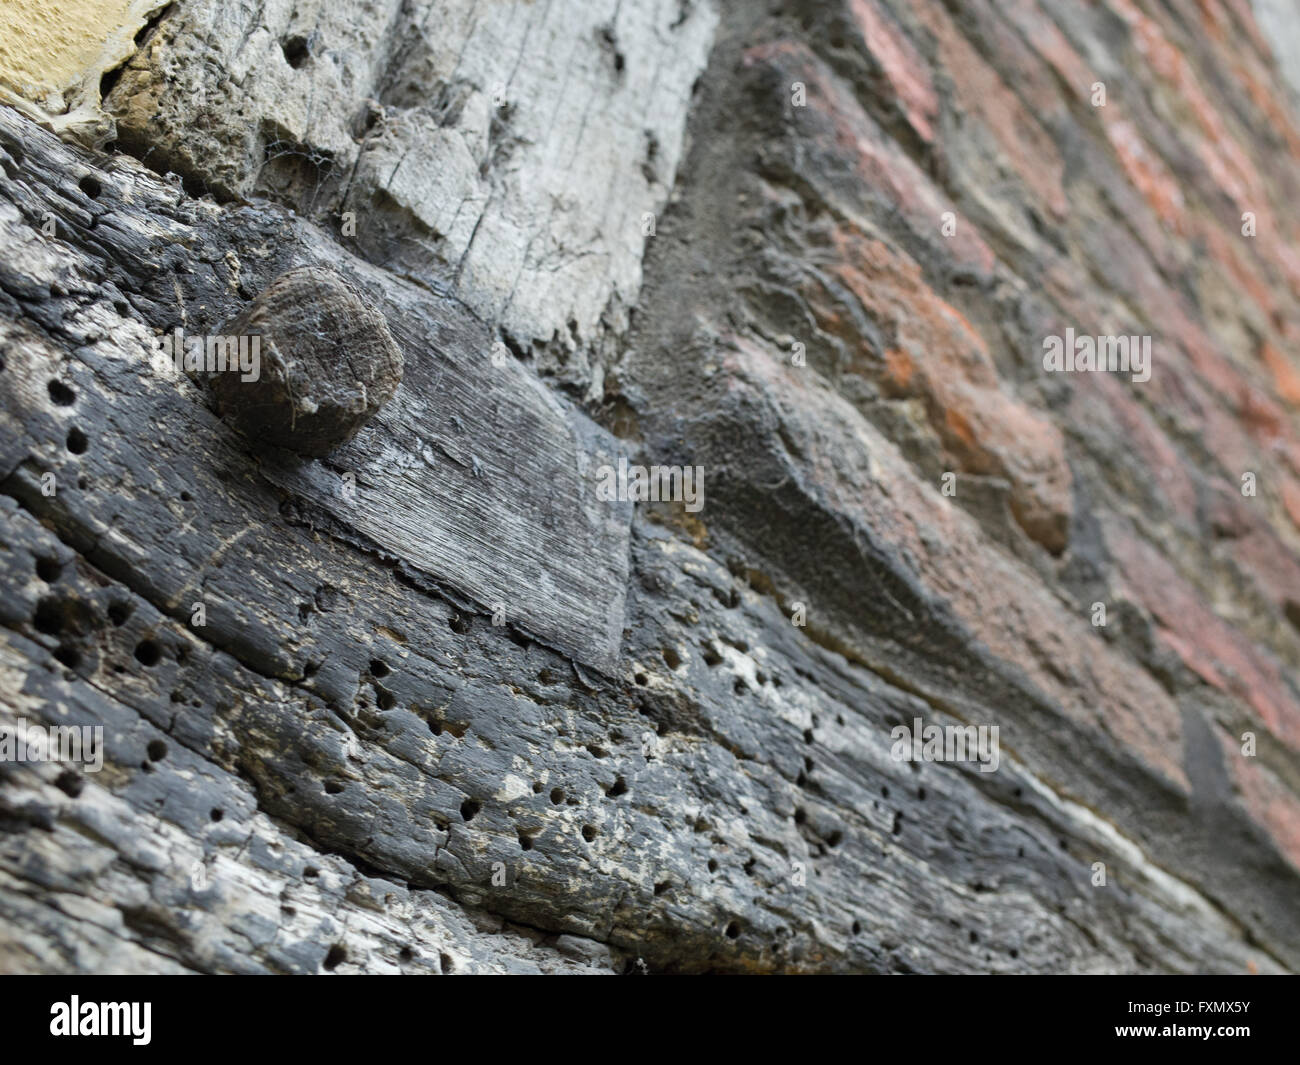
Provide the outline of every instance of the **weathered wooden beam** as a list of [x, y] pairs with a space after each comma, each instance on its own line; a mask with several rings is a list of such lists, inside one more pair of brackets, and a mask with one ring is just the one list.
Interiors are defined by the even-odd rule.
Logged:
[[[177, 209], [170, 187], [136, 168], [104, 169], [55, 140], [32, 133], [12, 112], [0, 112], [0, 137], [24, 157], [4, 184], [9, 203], [6, 272], [17, 291], [37, 291], [78, 274], [83, 286], [102, 269], [116, 274], [119, 291], [133, 285], [147, 293], [139, 314], [105, 294], [79, 329], [75, 356], [89, 372], [120, 382], [111, 417], [129, 433], [119, 458], [148, 480], [157, 442], [142, 436], [143, 426], [189, 424], [181, 435], [187, 447], [224, 452], [229, 468], [253, 469], [417, 570], [459, 592], [476, 610], [537, 637], [598, 669], [612, 669], [621, 639], [630, 507], [597, 499], [593, 470], [614, 457], [614, 438], [541, 386], [488, 328], [454, 300], [412, 284], [390, 284], [375, 267], [339, 252], [309, 225], [275, 209]], [[248, 440], [209, 411], [201, 380], [190, 382], [153, 348], [153, 336], [180, 327], [189, 335], [221, 334], [244, 298], [290, 268], [313, 264], [345, 271], [385, 317], [406, 364], [405, 378], [394, 399], [349, 443], [320, 461], [267, 453], [262, 440]], [[36, 363], [6, 414], [9, 453], [16, 459], [47, 390]], [[65, 504], [92, 537], [104, 520], [93, 503], [70, 497]], [[256, 229], [271, 241], [235, 249], [225, 232], [232, 221], [236, 229]], [[169, 219], [163, 233], [136, 225], [128, 212], [144, 210]], [[96, 181], [95, 197], [63, 184], [65, 172]], [[130, 263], [130, 278], [104, 263], [105, 256]], [[119, 341], [110, 349], [93, 346], [91, 334]], [[69, 236], [83, 248], [71, 258], [62, 257]], [[41, 231], [48, 217], [54, 237]]]

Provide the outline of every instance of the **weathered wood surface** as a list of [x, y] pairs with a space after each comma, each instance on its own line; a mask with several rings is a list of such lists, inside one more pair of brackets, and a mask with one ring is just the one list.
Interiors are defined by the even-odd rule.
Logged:
[[[1276, 971], [1300, 968], [1300, 662], [1294, 350], [1297, 328], [1295, 121], [1272, 86], [1268, 49], [1242, 10], [1223, 17], [1224, 51], [1165, 11], [883, 4], [681, 5], [623, 2], [606, 12], [580, 5], [421, 5], [180, 4], [152, 30], [107, 97], [129, 156], [87, 152], [0, 111], [0, 721], [103, 723], [109, 751], [102, 774], [0, 763], [0, 969], [24, 971], [631, 971], [984, 971]], [[338, 269], [382, 310], [407, 362], [402, 387], [350, 444], [316, 462], [265, 449], [218, 419], [200, 383], [150, 365], [152, 331], [215, 332], [277, 275], [304, 263]], [[1149, 388], [1044, 378], [1033, 361], [1037, 338], [1059, 322], [1110, 323], [1164, 339]], [[706, 467], [705, 509], [597, 501], [589, 475], [618, 454]], [[893, 761], [890, 728], [915, 719], [1000, 726], [1000, 768]], [[1136, 42], [1170, 41], [1212, 91], [1195, 121], [1143, 102], [1169, 92], [1168, 71], [1130, 62]], [[503, 56], [520, 75], [503, 132], [487, 107]], [[1234, 115], [1231, 171], [1204, 153], [1217, 108]], [[1234, 245], [1244, 196], [1263, 223], [1258, 243]], [[1093, 114], [1086, 93], [1100, 76], [1119, 111]], [[278, 140], [334, 165], [293, 169]], [[455, 137], [473, 148], [459, 186]]]
[[[512, 357], [494, 361], [491, 334], [452, 300], [406, 284], [384, 287], [380, 271], [340, 253], [288, 215], [193, 208], [155, 182], [154, 216], [141, 226], [119, 212], [148, 193], [134, 173], [94, 170], [99, 188], [93, 201], [73, 185], [71, 204], [57, 186], [33, 188], [17, 209], [37, 224], [51, 211], [66, 234], [80, 225], [99, 236], [111, 232], [123, 266], [80, 264], [89, 284], [99, 270], [112, 277], [126, 314], [107, 301], [84, 332], [131, 340], [117, 353], [114, 372], [137, 403], [142, 424], [165, 426], [209, 453], [226, 450], [225, 467], [248, 463], [237, 454], [251, 445], [268, 476], [301, 499], [329, 511], [402, 561], [459, 590], [481, 612], [491, 613], [500, 602], [509, 621], [599, 667], [609, 668], [618, 645], [627, 561], [627, 512], [599, 502], [583, 483], [586, 469], [613, 454], [613, 440], [592, 425], [587, 430]], [[233, 310], [291, 266], [351, 263], [356, 281], [383, 309], [406, 362], [404, 385], [359, 436], [320, 463], [266, 453], [261, 441], [243, 442], [205, 410], [194, 410], [196, 391], [148, 348], [152, 333], [224, 334]], [[194, 468], [153, 473], [155, 439], [135, 440], [137, 476], [193, 484]], [[40, 230], [15, 230], [10, 269], [23, 263], [23, 243], [44, 251]], [[46, 386], [33, 379], [23, 405], [36, 404]], [[84, 519], [91, 530], [107, 522], [91, 503]], [[236, 253], [227, 234], [232, 222], [243, 233]], [[22, 447], [22, 433], [13, 433], [10, 446]], [[109, 415], [87, 411], [88, 423]]]
[[458, 294], [522, 347], [549, 345], [551, 358], [587, 366], [589, 348], [626, 316], [640, 284], [644, 213], [661, 210], [682, 150], [682, 128], [693, 83], [703, 68], [717, 17], [713, 4], [671, 0], [568, 0], [467, 3], [462, 0], [391, 0], [344, 5], [328, 0], [265, 0], [256, 4], [182, 3], [122, 71], [109, 98], [120, 136], [160, 170], [170, 169], [219, 197], [268, 191], [342, 229], [345, 211], [363, 220], [345, 240], [397, 272], [454, 279]]

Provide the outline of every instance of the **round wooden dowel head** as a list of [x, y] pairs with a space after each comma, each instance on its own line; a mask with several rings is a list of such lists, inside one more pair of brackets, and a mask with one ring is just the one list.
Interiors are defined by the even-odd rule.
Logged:
[[356, 290], [339, 274], [325, 267], [302, 267], [280, 275], [222, 330], [227, 337], [257, 338], [258, 365], [255, 377], [226, 370], [213, 374], [211, 381], [219, 412], [254, 442], [270, 444], [313, 457], [323, 456], [350, 440], [395, 392], [403, 375], [403, 359], [382, 314], [366, 304]]

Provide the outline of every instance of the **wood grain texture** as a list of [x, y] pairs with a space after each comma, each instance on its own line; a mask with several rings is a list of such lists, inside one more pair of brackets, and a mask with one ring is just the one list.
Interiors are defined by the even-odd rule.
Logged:
[[[597, 500], [589, 471], [614, 453], [613, 439], [547, 392], [513, 357], [492, 360], [498, 341], [457, 303], [410, 285], [383, 286], [378, 270], [351, 259], [352, 278], [382, 310], [405, 357], [407, 384], [352, 442], [318, 463], [258, 453], [264, 475], [336, 517], [341, 524], [463, 596], [467, 605], [551, 643], [596, 668], [610, 668], [621, 638], [629, 507]], [[306, 224], [267, 212], [243, 214], [242, 225], [282, 243], [260, 255], [228, 258], [219, 216], [187, 209], [168, 221], [165, 240], [177, 258], [157, 270], [157, 239], [124, 232], [124, 256], [137, 271], [121, 283], [143, 288], [143, 320], [104, 321], [103, 332], [118, 331], [132, 343], [112, 360], [115, 373], [131, 380], [122, 402], [134, 405], [144, 425], [163, 418], [164, 406], [208, 401], [187, 391], [172, 367], [151, 358], [149, 329], [170, 332], [175, 322], [191, 335], [222, 332], [241, 303], [241, 294], [297, 265], [339, 263], [338, 255]], [[137, 175], [103, 176], [103, 190], [82, 221], [111, 232], [131, 196], [142, 194]], [[244, 440], [203, 411], [187, 415], [201, 419], [185, 436], [230, 451], [229, 465], [248, 465]], [[10, 208], [37, 219], [49, 208], [64, 208], [55, 189], [12, 186], [24, 201]], [[43, 239], [17, 236], [10, 270], [20, 270], [23, 244], [38, 258], [48, 251]], [[87, 276], [98, 270], [94, 240], [78, 268]], [[6, 118], [11, 136], [20, 129]]]

